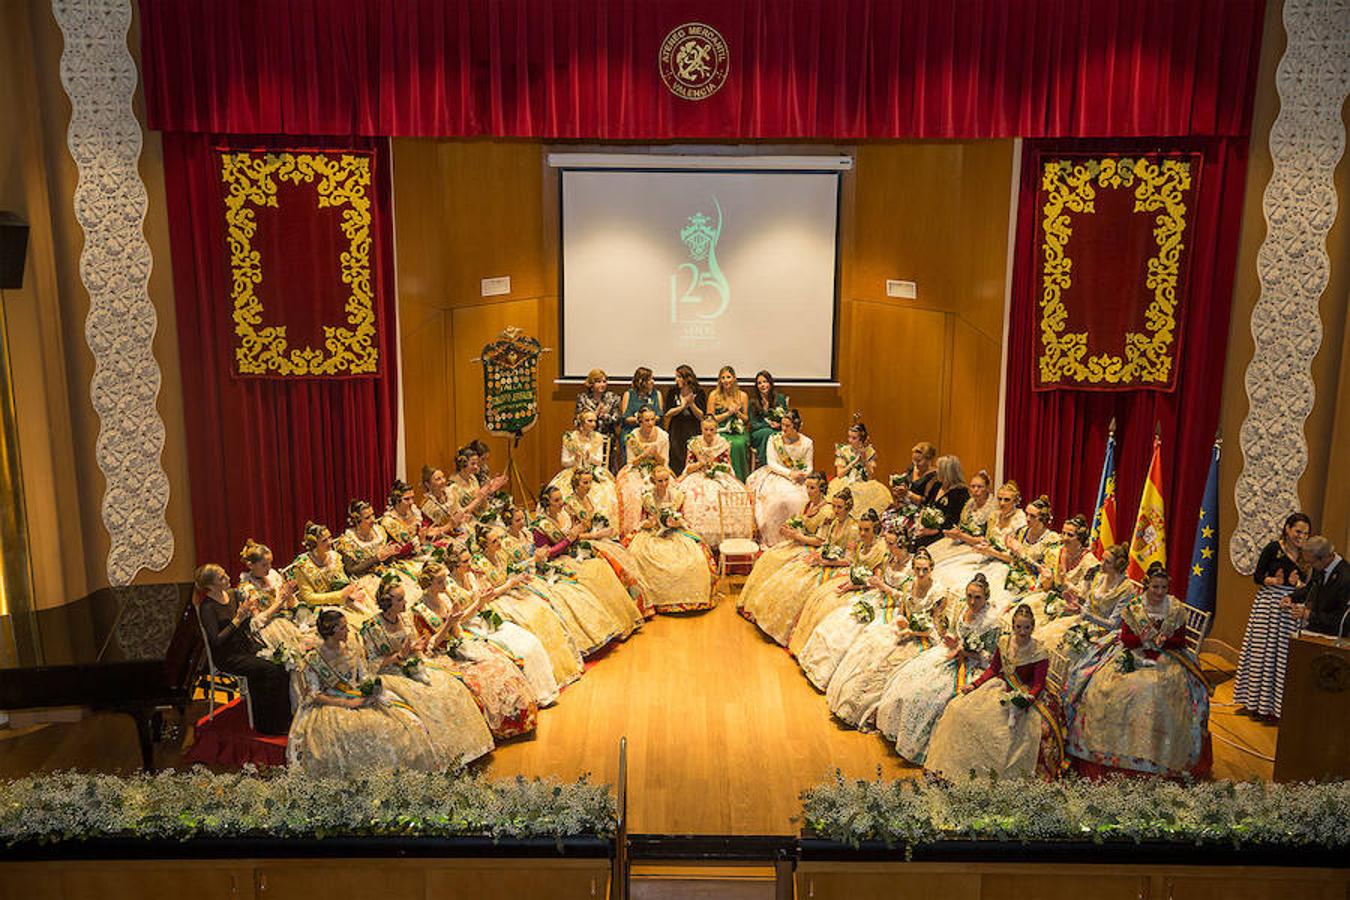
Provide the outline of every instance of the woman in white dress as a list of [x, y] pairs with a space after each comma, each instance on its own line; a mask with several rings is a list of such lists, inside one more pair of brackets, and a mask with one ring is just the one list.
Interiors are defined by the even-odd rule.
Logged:
[[[751, 534], [746, 530], [735, 531], [735, 519], [727, 521], [729, 532], [723, 535], [720, 499], [722, 495], [738, 495], [748, 497], [748, 489], [736, 477], [731, 466], [731, 447], [726, 438], [718, 432], [718, 421], [710, 415], [703, 418], [701, 434], [689, 440], [684, 472], [677, 483], [685, 498], [684, 515], [690, 529], [699, 535], [708, 547], [717, 547], [724, 538], [750, 538]], [[753, 529], [753, 522], [745, 524]]]
[[869, 573], [859, 585], [858, 579], [863, 577], [859, 564], [864, 546], [870, 543], [868, 531], [876, 527], [873, 514], [865, 513], [859, 520], [860, 542], [848, 583], [837, 588], [841, 594], [847, 590], [850, 594], [845, 601], [826, 616], [812, 632], [797, 656], [798, 662], [809, 681], [820, 690], [825, 690], [838, 666], [852, 645], [878, 614], [889, 598], [883, 590], [889, 579], [898, 587], [907, 577], [910, 555], [896, 531], [884, 531], [881, 543], [885, 548], [885, 557], [877, 571]]
[[[963, 537], [957, 540], [943, 552], [935, 554], [934, 578], [946, 588], [959, 595], [975, 574], [983, 574], [991, 587], [991, 604], [1001, 609], [1008, 608], [1003, 599], [1006, 593], [1004, 586], [1010, 567], [998, 554], [1006, 552], [1006, 539], [1026, 524], [1025, 514], [1020, 507], [1020, 492], [1015, 482], [1007, 481], [995, 493], [995, 510], [986, 521], [983, 536], [978, 538]], [[930, 551], [940, 546], [943, 542], [938, 542]]]
[[1001, 631], [997, 616], [989, 603], [989, 587], [983, 576], [977, 575], [966, 588], [964, 605], [953, 615], [940, 644], [922, 653], [894, 673], [879, 702], [876, 719], [878, 728], [887, 739], [895, 742], [897, 752], [912, 763], [923, 765], [933, 729], [951, 699], [968, 683], [980, 675], [989, 665]]
[[638, 427], [629, 433], [625, 447], [627, 462], [616, 477], [619, 508], [618, 524], [622, 534], [627, 535], [636, 530], [642, 517], [642, 496], [651, 487], [651, 473], [656, 466], [665, 465], [669, 455], [669, 435], [656, 424], [657, 414], [649, 408], [643, 408], [638, 415]]
[[605, 437], [596, 430], [596, 413], [588, 410], [578, 414], [576, 430], [564, 433], [562, 440], [561, 461], [563, 467], [549, 483], [563, 492], [565, 500], [571, 496], [573, 489], [573, 476], [580, 471], [589, 472], [594, 480], [589, 494], [591, 503], [612, 522], [619, 522], [619, 504], [615, 479], [607, 467], [607, 453]]
[[655, 612], [682, 612], [709, 609], [715, 605], [717, 599], [713, 592], [713, 573], [710, 555], [699, 537], [688, 530], [682, 515], [684, 496], [672, 483], [673, 476], [668, 467], [659, 466], [652, 472], [652, 488], [643, 498], [643, 519], [628, 548], [649, 591], [648, 599]]
[[879, 606], [877, 615], [848, 650], [833, 674], [825, 690], [831, 713], [844, 722], [864, 732], [875, 731], [875, 718], [884, 692], [895, 672], [937, 643], [954, 597], [932, 579], [933, 563], [926, 550], [918, 550], [911, 557], [909, 571], [896, 573], [888, 568], [878, 589], [885, 599]]
[[781, 431], [770, 438], [766, 445], [766, 459], [763, 465], [748, 477], [747, 485], [754, 497], [755, 516], [762, 546], [769, 547], [777, 543], [782, 537], [780, 530], [783, 524], [801, 509], [808, 499], [804, 485], [807, 476], [813, 469], [813, 444], [810, 438], [800, 432], [801, 417], [798, 409], [792, 409], [780, 419]]

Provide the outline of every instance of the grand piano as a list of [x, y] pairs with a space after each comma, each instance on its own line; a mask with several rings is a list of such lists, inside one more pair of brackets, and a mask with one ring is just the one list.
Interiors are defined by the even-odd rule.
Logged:
[[71, 604], [37, 613], [37, 624], [47, 664], [28, 668], [0, 668], [0, 711], [28, 711], [21, 717], [27, 721], [71, 721], [90, 711], [124, 713], [135, 721], [143, 766], [148, 772], [154, 769], [154, 743], [161, 736], [164, 710], [175, 709], [183, 716], [204, 659], [203, 641], [191, 600], [191, 584], [161, 584], [102, 589]]

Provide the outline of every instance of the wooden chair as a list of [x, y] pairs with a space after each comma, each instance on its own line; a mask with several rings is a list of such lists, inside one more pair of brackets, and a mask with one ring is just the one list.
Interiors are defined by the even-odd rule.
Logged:
[[1061, 646], [1056, 646], [1050, 653], [1050, 665], [1046, 680], [1046, 691], [1056, 698], [1061, 698], [1067, 678], [1069, 661]]
[[1188, 604], [1184, 604], [1186, 611], [1186, 621], [1187, 643], [1190, 651], [1198, 657], [1202, 643], [1207, 632], [1212, 613], [1211, 611], [1203, 611]]
[[[748, 490], [734, 493], [718, 492], [719, 539], [718, 545], [718, 590], [722, 589], [729, 560], [752, 563], [760, 556], [761, 548], [753, 538], [754, 520], [752, 499]], [[752, 537], [727, 537], [746, 533]]]

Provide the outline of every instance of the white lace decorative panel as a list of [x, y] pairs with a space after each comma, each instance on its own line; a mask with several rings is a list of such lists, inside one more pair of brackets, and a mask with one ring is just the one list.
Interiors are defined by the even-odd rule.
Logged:
[[111, 540], [106, 569], [110, 585], [128, 585], [141, 569], [162, 570], [172, 560], [174, 540], [165, 518], [170, 483], [160, 461], [166, 432], [156, 406], [162, 376], [151, 348], [158, 320], [147, 289], [153, 259], [142, 231], [148, 197], [137, 167], [144, 138], [131, 104], [139, 75], [126, 43], [132, 16], [130, 0], [52, 0], [52, 11], [65, 39], [59, 74], [72, 106], [67, 145], [79, 170], [73, 210], [86, 238], [80, 260], [80, 275], [90, 297], [85, 337], [96, 361], [90, 387], [92, 403], [101, 420], [95, 455], [106, 482], [101, 514]]
[[1309, 459], [1303, 428], [1316, 400], [1310, 367], [1324, 337], [1318, 302], [1329, 280], [1330, 264], [1325, 241], [1338, 212], [1334, 173], [1346, 145], [1341, 109], [1350, 89], [1350, 0], [1284, 0], [1283, 19], [1289, 42], [1275, 74], [1281, 108], [1269, 134], [1274, 168], [1262, 202], [1268, 231], [1256, 258], [1261, 291], [1250, 322], [1256, 350], [1244, 376], [1250, 409], [1239, 433], [1244, 465], [1234, 488], [1238, 519], [1229, 548], [1236, 569], [1251, 575], [1264, 545], [1276, 536], [1286, 515], [1301, 508], [1297, 487]]

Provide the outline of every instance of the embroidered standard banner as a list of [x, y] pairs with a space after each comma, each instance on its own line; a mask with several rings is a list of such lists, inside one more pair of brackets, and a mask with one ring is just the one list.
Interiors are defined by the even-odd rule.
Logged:
[[380, 370], [378, 322], [372, 276], [373, 205], [371, 198], [373, 155], [368, 152], [271, 152], [219, 149], [230, 274], [235, 373], [244, 377], [307, 378], [376, 376]]
[[1171, 153], [1148, 155], [1049, 155], [1041, 158], [1036, 243], [1041, 265], [1036, 327], [1038, 337], [1034, 389], [1134, 390], [1143, 388], [1171, 391], [1175, 385], [1179, 325], [1189, 288], [1190, 211], [1199, 173], [1200, 154]]
[[518, 327], [508, 327], [495, 340], [484, 347], [480, 356], [484, 371], [485, 425], [489, 433], [498, 436], [519, 435], [534, 425], [538, 416], [537, 393], [537, 362], [543, 349], [537, 339], [527, 336]]

